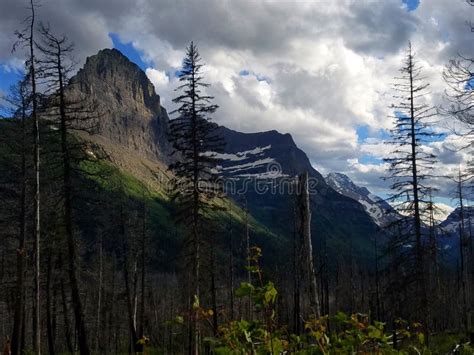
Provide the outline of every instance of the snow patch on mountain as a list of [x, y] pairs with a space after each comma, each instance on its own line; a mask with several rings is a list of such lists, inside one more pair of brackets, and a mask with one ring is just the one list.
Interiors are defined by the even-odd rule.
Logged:
[[265, 151], [271, 148], [271, 145], [268, 145], [264, 147], [257, 147], [253, 149], [233, 154], [231, 153], [221, 153], [209, 151], [202, 153], [202, 156], [209, 157], [220, 160], [233, 161], [242, 161], [248, 159], [252, 156], [256, 156], [260, 155]]
[[274, 163], [276, 159], [270, 158], [264, 158], [247, 163], [238, 165], [235, 165], [227, 167], [223, 167], [222, 170], [234, 173], [247, 170], [249, 169], [258, 168], [263, 166], [267, 167], [270, 163]]
[[[459, 250], [460, 236], [463, 224], [464, 226], [464, 237], [469, 238], [474, 232], [474, 206], [464, 206], [463, 214], [463, 218], [461, 218], [460, 208], [457, 208], [452, 211], [445, 220], [439, 223], [437, 230], [438, 239], [438, 243], [442, 249], [446, 252], [444, 256], [449, 260], [456, 260], [459, 256]], [[460, 223], [462, 219], [464, 223]]]
[[263, 173], [247, 174], [240, 174], [236, 176], [240, 178], [260, 179], [264, 180], [280, 178], [286, 177], [290, 177], [289, 176], [288, 174], [284, 174], [280, 172], [278, 172], [268, 171]]
[[332, 172], [326, 176], [326, 183], [338, 192], [345, 196], [353, 199], [360, 203], [376, 224], [380, 226], [386, 225], [395, 219], [396, 213], [390, 205], [386, 201], [370, 192], [367, 188], [358, 186], [345, 174]]
[[210, 151], [205, 152], [200, 155], [218, 160], [219, 164], [213, 169], [213, 173], [217, 174], [218, 173], [231, 178], [273, 179], [290, 176], [287, 174], [282, 174], [280, 166], [276, 159], [267, 155], [268, 151], [273, 147], [270, 145], [266, 145], [243, 151], [234, 153], [225, 153]]
[[[457, 208], [451, 212], [446, 219], [439, 224], [443, 231], [447, 233], [454, 233], [458, 234], [462, 224], [461, 221], [461, 217], [460, 208]], [[464, 206], [463, 215], [463, 221], [465, 233], [470, 233], [474, 232], [474, 206]]]
[[[382, 219], [383, 217], [383, 210], [378, 206], [373, 204], [368, 201], [362, 199], [357, 201], [362, 204], [364, 207], [366, 211], [371, 217], [374, 221], [378, 221]], [[374, 202], [376, 201], [371, 201]]]

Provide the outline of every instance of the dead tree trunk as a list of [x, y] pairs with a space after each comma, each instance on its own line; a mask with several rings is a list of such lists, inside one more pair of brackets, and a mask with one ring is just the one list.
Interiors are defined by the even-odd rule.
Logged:
[[212, 316], [212, 324], [213, 332], [214, 336], [217, 336], [218, 332], [218, 326], [217, 303], [217, 298], [216, 275], [216, 269], [215, 271], [216, 266], [215, 259], [214, 244], [211, 243], [211, 268], [210, 272], [211, 280], [211, 294], [213, 315]]
[[[147, 232], [146, 217], [146, 205], [144, 205], [143, 213], [142, 226], [141, 252], [141, 279], [140, 281], [141, 285], [139, 315], [138, 336], [141, 340], [144, 336], [145, 311], [145, 293], [146, 289], [145, 285], [146, 277], [146, 236]], [[144, 345], [140, 343], [139, 351], [143, 351]]]
[[[62, 307], [64, 323], [64, 330], [66, 341], [67, 348], [70, 353], [74, 353], [74, 346], [73, 348], [72, 338], [68, 313], [67, 298], [65, 290], [64, 278], [61, 274], [60, 286], [61, 290]], [[59, 263], [59, 267], [61, 270], [62, 266], [62, 261], [60, 256]]]
[[125, 216], [123, 210], [123, 206], [120, 206], [120, 236], [122, 239], [123, 246], [122, 250], [123, 258], [123, 272], [124, 280], [127, 311], [128, 320], [131, 339], [129, 340], [131, 341], [130, 348], [136, 352], [138, 350], [136, 348], [138, 340], [134, 319], [134, 315], [131, 291], [129, 271], [129, 260], [128, 255], [130, 251], [128, 247], [128, 242], [126, 233], [125, 228]]
[[293, 212], [294, 217], [293, 234], [293, 271], [294, 275], [293, 294], [293, 325], [295, 334], [299, 335], [301, 332], [301, 311], [300, 307], [301, 303], [300, 298], [300, 267], [299, 263], [300, 245], [300, 239], [298, 235], [297, 228], [297, 208], [295, 204]]
[[103, 266], [103, 250], [102, 239], [103, 237], [102, 232], [99, 232], [99, 259], [98, 282], [98, 298], [96, 318], [96, 351], [100, 352], [100, 343], [101, 333], [100, 326], [101, 320], [100, 315], [101, 317], [102, 300]]
[[465, 228], [464, 205], [463, 182], [461, 174], [459, 170], [458, 190], [459, 208], [459, 213], [460, 227], [459, 231], [460, 255], [460, 278], [461, 284], [462, 300], [464, 319], [463, 318], [465, 330], [468, 331], [471, 327], [471, 318], [470, 309], [469, 294], [468, 273], [466, 253], [466, 246], [468, 246], [468, 241], [465, 235]]
[[298, 201], [299, 233], [301, 240], [301, 248], [300, 248], [302, 276], [304, 277], [308, 291], [308, 295], [311, 311], [316, 317], [320, 317], [320, 305], [317, 287], [317, 283], [314, 265], [311, 235], [311, 215], [310, 204], [309, 179], [308, 171], [298, 177]]
[[[46, 308], [47, 334], [49, 353], [50, 355], [54, 355], [55, 353], [54, 335], [53, 330], [53, 325], [51, 311], [52, 306], [51, 303], [51, 289], [52, 267], [52, 252], [50, 249], [47, 263], [46, 286]], [[54, 249], [54, 243], [53, 246]]]
[[[246, 255], [247, 277], [247, 281], [250, 285], [252, 282], [251, 272], [250, 247], [250, 233], [249, 218], [249, 214], [247, 200], [245, 200], [245, 239]], [[251, 297], [248, 297], [248, 319], [251, 320], [253, 319], [253, 313]]]
[[35, 45], [34, 35], [35, 29], [35, 5], [33, 0], [30, 0], [30, 8], [31, 12], [29, 34], [29, 77], [31, 81], [32, 115], [33, 121], [34, 157], [34, 173], [35, 177], [34, 190], [35, 195], [34, 212], [35, 227], [34, 228], [35, 280], [34, 322], [34, 349], [37, 355], [41, 355], [41, 321], [40, 302], [41, 298], [40, 291], [40, 240], [41, 236], [40, 201], [41, 201], [40, 194], [40, 125], [39, 125], [36, 75], [36, 69], [35, 65], [36, 61], [34, 49]]
[[229, 223], [229, 231], [230, 235], [229, 246], [229, 274], [230, 272], [229, 281], [229, 285], [230, 291], [229, 289], [230, 315], [230, 319], [233, 320], [234, 318], [234, 259], [233, 238], [233, 232], [232, 225], [233, 224]]
[[23, 316], [22, 312], [24, 308], [24, 275], [26, 251], [25, 249], [26, 229], [26, 188], [27, 184], [26, 169], [26, 118], [27, 98], [25, 94], [25, 87], [26, 83], [22, 82], [19, 88], [19, 92], [21, 100], [21, 180], [20, 203], [20, 211], [19, 222], [20, 228], [18, 240], [17, 259], [16, 282], [15, 303], [14, 320], [11, 345], [12, 355], [17, 355], [23, 352], [21, 345], [21, 331]]

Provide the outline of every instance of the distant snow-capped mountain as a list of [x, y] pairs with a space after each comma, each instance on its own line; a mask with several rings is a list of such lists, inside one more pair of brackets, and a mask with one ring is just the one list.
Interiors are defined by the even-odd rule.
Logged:
[[393, 208], [386, 201], [370, 192], [367, 188], [358, 186], [345, 174], [333, 172], [327, 175], [325, 179], [328, 185], [341, 194], [359, 202], [377, 225], [382, 226], [387, 225], [395, 219], [397, 214]]
[[[442, 228], [444, 232], [452, 234], [453, 233], [458, 234], [461, 227], [461, 209], [458, 207], [448, 215], [446, 219], [438, 225]], [[469, 234], [469, 228], [471, 228], [471, 232], [474, 233], [474, 206], [465, 206], [464, 209], [464, 216], [463, 214], [465, 232]]]
[[[367, 188], [356, 185], [347, 175], [340, 173], [329, 173], [325, 179], [327, 184], [341, 194], [359, 202], [377, 225], [382, 227], [389, 224], [401, 216], [393, 207], [384, 200], [370, 192]], [[447, 261], [452, 262], [459, 258], [460, 235], [461, 223], [460, 208], [453, 209], [449, 206], [442, 204], [436, 204], [434, 211], [434, 219], [437, 226], [436, 231], [438, 248], [443, 259]], [[474, 235], [474, 206], [464, 206], [464, 232], [465, 238], [469, 238]], [[423, 230], [428, 234], [428, 220], [423, 225]]]
[[439, 244], [442, 249], [456, 259], [458, 257], [460, 241], [460, 235], [462, 223], [461, 221], [463, 218], [464, 226], [464, 238], [469, 239], [473, 237], [474, 231], [474, 206], [466, 206], [464, 209], [464, 214], [461, 220], [461, 210], [459, 207], [452, 211], [447, 218], [438, 225]]

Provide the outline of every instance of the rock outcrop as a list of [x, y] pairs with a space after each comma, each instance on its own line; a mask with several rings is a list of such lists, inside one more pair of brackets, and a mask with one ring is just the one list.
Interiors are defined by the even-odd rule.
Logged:
[[84, 95], [98, 103], [100, 116], [98, 122], [97, 134], [108, 139], [112, 142], [153, 158], [157, 158], [162, 161], [167, 161], [170, 150], [167, 136], [168, 124], [169, 119], [166, 111], [160, 104], [160, 97], [155, 92], [154, 87], [145, 74], [138, 66], [127, 59], [122, 53], [115, 49], [103, 49], [98, 54], [88, 58], [84, 66], [70, 82], [72, 90], [77, 90]]

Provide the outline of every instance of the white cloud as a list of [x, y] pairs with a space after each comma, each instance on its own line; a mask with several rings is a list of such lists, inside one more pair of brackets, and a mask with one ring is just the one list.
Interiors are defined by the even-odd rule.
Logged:
[[159, 89], [166, 86], [169, 82], [169, 78], [165, 72], [160, 71], [153, 68], [147, 68], [145, 72], [150, 81], [153, 83], [157, 91], [159, 92]]
[[25, 68], [25, 65], [24, 61], [18, 58], [13, 57], [8, 60], [3, 64], [2, 63], [1, 68], [7, 73], [14, 73], [23, 72]]
[[[445, 86], [441, 76], [445, 63], [459, 51], [473, 56], [472, 34], [466, 24], [470, 9], [463, 1], [423, 0], [415, 11], [406, 12], [401, 0], [373, 1], [369, 0], [332, 2], [310, 1], [289, 2], [285, 1], [219, 0], [183, 1], [161, 0], [140, 0], [135, 3], [124, 0], [85, 1], [51, 0], [43, 4], [41, 16], [53, 18], [52, 25], [69, 34], [81, 50], [80, 55], [90, 54], [109, 44], [108, 32], [117, 32], [124, 41], [130, 42], [143, 53], [145, 62], [152, 63], [146, 71], [169, 112], [174, 108], [172, 102], [177, 81], [172, 73], [179, 68], [187, 44], [192, 40], [197, 41], [203, 60], [206, 80], [213, 85], [208, 90], [220, 107], [214, 116], [216, 121], [231, 128], [248, 132], [274, 129], [292, 134], [296, 142], [309, 156], [312, 163], [324, 172], [337, 171], [348, 173], [357, 182], [382, 191], [387, 186], [378, 177], [384, 173], [385, 165], [362, 163], [364, 154], [383, 159], [391, 149], [372, 138], [360, 143], [357, 134], [357, 126], [366, 125], [373, 136], [381, 129], [392, 127], [389, 106], [393, 100], [390, 86], [400, 67], [408, 40], [412, 40], [425, 76], [431, 84], [430, 104], [442, 104]], [[0, 17], [0, 61], [4, 61], [11, 42], [11, 34], [23, 17], [23, 8], [14, 0], [5, 0], [8, 8]], [[467, 153], [454, 153], [450, 148], [454, 137], [449, 136], [445, 141], [431, 144], [431, 148], [440, 156], [444, 171], [453, 171], [458, 164], [467, 160]], [[251, 75], [238, 75], [246, 69]], [[260, 81], [259, 76], [270, 79]]]

